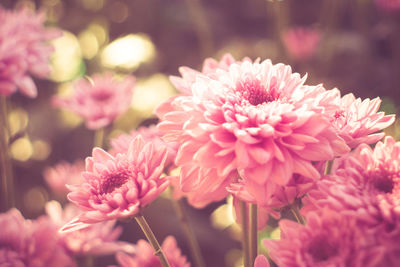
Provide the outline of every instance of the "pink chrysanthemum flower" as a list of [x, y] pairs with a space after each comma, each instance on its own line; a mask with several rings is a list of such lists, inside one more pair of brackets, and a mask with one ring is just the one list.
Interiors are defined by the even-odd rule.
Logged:
[[336, 100], [339, 107], [337, 110], [330, 110], [331, 122], [337, 130], [339, 134], [346, 142], [349, 147], [354, 148], [362, 143], [371, 144], [375, 143], [383, 138], [384, 133], [375, 133], [391, 125], [395, 119], [395, 115], [387, 115], [386, 117], [384, 112], [378, 112], [381, 102], [380, 98], [376, 98], [372, 100], [368, 99], [362, 100], [359, 98], [356, 99], [353, 94], [348, 94], [340, 98], [339, 96]]
[[295, 173], [314, 179], [321, 177], [311, 162], [331, 159], [337, 155], [346, 153], [349, 149], [343, 140], [338, 137], [325, 113], [325, 103], [329, 103], [329, 108], [333, 108], [331, 102], [337, 97], [335, 92], [326, 91], [322, 86], [304, 86], [305, 78], [292, 72], [290, 67], [282, 64], [273, 65], [268, 59], [260, 63], [248, 61], [230, 64], [228, 70], [220, 69], [215, 70], [215, 77], [199, 74], [191, 85], [191, 94], [177, 96], [163, 103], [156, 111], [161, 120], [158, 126], [166, 141], [174, 141], [180, 144], [175, 163], [181, 167], [181, 189], [185, 192], [193, 192], [202, 189], [201, 193], [206, 194], [212, 191], [221, 192], [220, 187], [225, 188], [239, 172], [243, 179], [251, 181], [248, 191], [252, 194], [256, 194], [258, 189], [272, 183], [282, 185], [286, 185]]
[[46, 42], [61, 35], [61, 31], [44, 27], [45, 16], [43, 12], [35, 13], [27, 8], [14, 11], [4, 10], [0, 5], [0, 94], [7, 96], [13, 93], [19, 88], [21, 92], [30, 97], [37, 97], [37, 89], [30, 75], [41, 78], [45, 78], [50, 74], [49, 58], [54, 49]]
[[395, 12], [400, 11], [400, 0], [376, 0], [374, 1], [377, 6], [383, 10], [389, 12]]
[[[60, 233], [61, 239], [67, 250], [74, 256], [97, 255], [104, 255], [116, 253], [118, 251], [122, 251], [133, 252], [134, 250], [133, 246], [125, 242], [117, 241], [122, 232], [122, 227], [114, 227], [117, 221], [113, 220], [114, 221], [108, 221], [95, 224], [83, 229], [69, 233]], [[61, 227], [66, 223], [83, 212], [83, 211], [73, 204], [68, 204], [63, 210], [59, 203], [55, 201], [51, 201], [46, 204], [46, 212], [55, 225]]]
[[122, 114], [130, 107], [135, 81], [134, 76], [127, 76], [121, 81], [115, 78], [112, 73], [107, 73], [103, 75], [95, 74], [90, 81], [83, 78], [74, 83], [74, 94], [69, 98], [54, 97], [53, 102], [54, 106], [68, 109], [77, 114], [85, 119], [87, 128], [92, 129], [97, 129], [102, 128], [110, 124], [117, 116]]
[[[121, 267], [162, 267], [161, 263], [158, 257], [154, 254], [154, 250], [148, 242], [144, 240], [138, 240], [136, 247], [136, 252], [134, 256], [130, 256], [127, 254], [121, 253], [117, 253], [116, 258]], [[168, 236], [163, 242], [161, 247], [171, 267], [191, 267], [190, 263], [187, 261], [186, 257], [182, 255], [180, 250], [177, 245], [176, 239], [172, 236]]]
[[86, 158], [86, 171], [81, 174], [86, 181], [78, 186], [67, 186], [72, 191], [68, 195], [68, 199], [86, 211], [63, 227], [63, 231], [74, 230], [88, 226], [85, 224], [91, 224], [103, 221], [134, 216], [140, 212], [142, 208], [150, 203], [160, 194], [166, 189], [169, 184], [168, 177], [161, 177], [167, 156], [167, 150], [165, 147], [157, 148], [151, 143], [145, 144], [141, 136], [137, 136], [131, 143], [126, 154], [119, 154], [113, 156], [99, 148], [94, 148], [92, 154], [94, 156]]
[[44, 216], [34, 221], [25, 220], [17, 209], [12, 209], [6, 213], [0, 214], [0, 266], [31, 267], [76, 266], [67, 254], [62, 245], [58, 237], [57, 228], [49, 219]]
[[110, 141], [111, 147], [110, 153], [114, 155], [118, 153], [126, 153], [128, 150], [130, 142], [137, 136], [140, 135], [142, 136], [145, 142], [151, 142], [158, 148], [162, 147], [166, 147], [168, 151], [168, 156], [165, 163], [165, 166], [172, 166], [174, 162], [177, 153], [178, 145], [176, 142], [166, 143], [161, 139], [162, 135], [159, 131], [155, 125], [152, 125], [148, 127], [140, 127], [136, 130], [131, 131], [130, 134], [122, 134], [118, 136]]
[[307, 60], [313, 57], [315, 54], [321, 39], [321, 33], [317, 30], [310, 27], [294, 27], [289, 29], [283, 34], [282, 39], [287, 51], [292, 58], [296, 60]]
[[79, 160], [72, 164], [63, 161], [52, 167], [46, 168], [43, 174], [46, 182], [52, 190], [52, 191], [61, 196], [65, 195], [69, 192], [66, 186], [66, 184], [74, 185], [78, 185], [84, 182], [83, 177], [82, 179], [81, 174], [85, 169], [83, 160]]
[[304, 226], [288, 220], [282, 220], [279, 224], [281, 231], [281, 240], [264, 240], [265, 245], [269, 251], [272, 259], [278, 266], [283, 267], [308, 266], [319, 267], [376, 267], [384, 265], [378, 265], [383, 256], [384, 248], [375, 244], [375, 240], [363, 231], [356, 223], [354, 219], [346, 216], [342, 216], [334, 211], [326, 209], [318, 213], [309, 213], [307, 217], [307, 224]]

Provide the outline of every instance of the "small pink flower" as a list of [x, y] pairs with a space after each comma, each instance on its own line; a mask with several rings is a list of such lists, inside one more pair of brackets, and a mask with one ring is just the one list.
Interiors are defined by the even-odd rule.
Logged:
[[340, 98], [340, 95], [336, 100], [339, 107], [338, 109], [329, 111], [332, 123], [341, 137], [344, 139], [349, 147], [354, 148], [362, 143], [371, 144], [375, 143], [384, 137], [384, 133], [375, 133], [391, 125], [395, 119], [395, 115], [389, 115], [385, 116], [384, 112], [378, 112], [381, 102], [380, 98], [376, 98], [372, 100], [366, 99], [362, 101], [360, 98], [356, 99], [353, 94], [348, 94]]
[[54, 97], [52, 102], [54, 106], [68, 109], [77, 114], [85, 119], [87, 128], [95, 130], [107, 126], [119, 115], [125, 112], [130, 106], [135, 80], [133, 76], [126, 76], [122, 81], [116, 80], [110, 72], [103, 75], [98, 74], [93, 76], [92, 81], [83, 78], [74, 83], [74, 94], [69, 98]]
[[57, 227], [47, 217], [43, 216], [34, 221], [26, 220], [23, 218], [19, 211], [15, 209], [11, 209], [6, 213], [0, 214], [0, 266], [31, 267], [75, 266], [71, 259], [67, 254], [62, 245], [58, 237]]
[[[154, 254], [154, 250], [148, 242], [144, 240], [138, 240], [136, 247], [136, 253], [134, 256], [130, 256], [127, 254], [121, 253], [117, 253], [116, 258], [121, 267], [162, 267], [161, 263], [158, 257]], [[187, 261], [186, 257], [182, 255], [180, 250], [177, 245], [176, 239], [172, 236], [168, 236], [161, 245], [161, 249], [162, 249], [171, 267], [190, 267], [191, 265]]]
[[7, 96], [15, 92], [18, 88], [26, 95], [33, 98], [37, 96], [37, 89], [30, 75], [32, 75], [40, 78], [44, 78], [48, 76], [50, 72], [49, 61], [53, 48], [46, 42], [61, 35], [61, 31], [44, 27], [45, 16], [43, 12], [37, 14], [26, 8], [14, 11], [4, 10], [0, 5], [0, 94]]
[[165, 161], [167, 157], [167, 150], [165, 147], [157, 148], [151, 143], [145, 144], [141, 136], [137, 136], [130, 144], [127, 154], [119, 154], [113, 156], [99, 148], [94, 148], [92, 154], [94, 156], [86, 158], [86, 171], [81, 174], [86, 181], [78, 186], [67, 186], [72, 192], [68, 194], [68, 199], [86, 211], [63, 227], [63, 231], [70, 230], [68, 231], [76, 230], [91, 224], [103, 221], [121, 218], [131, 217], [139, 213], [143, 207], [149, 204], [160, 194], [166, 189], [169, 184], [168, 177], [160, 177], [163, 173]]
[[130, 142], [137, 136], [140, 135], [142, 136], [145, 142], [151, 142], [158, 148], [162, 147], [166, 147], [168, 151], [168, 156], [165, 163], [166, 166], [170, 166], [173, 165], [176, 156], [178, 145], [176, 142], [166, 143], [161, 139], [162, 135], [158, 130], [155, 125], [152, 125], [148, 127], [141, 127], [136, 130], [131, 131], [130, 134], [122, 134], [118, 136], [110, 141], [111, 147], [110, 153], [114, 155], [118, 153], [126, 153], [128, 150]]
[[[125, 242], [117, 241], [122, 232], [122, 227], [114, 227], [117, 221], [108, 221], [90, 225], [89, 227], [76, 231], [68, 233], [60, 233], [60, 237], [66, 248], [69, 252], [75, 256], [94, 255], [104, 255], [116, 253], [118, 251], [134, 251], [133, 246]], [[55, 201], [51, 201], [46, 204], [46, 212], [55, 225], [61, 227], [66, 223], [83, 212], [81, 209], [72, 204], [68, 204], [63, 210], [59, 203]]]
[[[247, 61], [232, 63], [227, 70], [220, 68], [212, 75], [197, 74], [194, 80], [189, 79], [191, 93], [179, 95], [160, 105], [156, 111], [161, 120], [158, 126], [167, 142], [179, 142], [179, 149], [175, 163], [181, 167], [180, 188], [183, 192], [194, 192], [208, 196], [209, 202], [229, 193], [223, 190], [240, 175], [244, 180], [248, 180], [248, 192], [257, 198], [269, 197], [256, 195], [260, 188], [266, 188], [271, 185], [286, 185], [294, 174], [299, 174], [312, 179], [317, 179], [321, 176], [311, 162], [332, 159], [337, 155], [348, 152], [349, 148], [336, 133], [324, 109], [337, 107], [332, 101], [338, 96], [336, 92], [327, 91], [321, 86], [310, 86], [304, 85], [306, 77], [301, 78], [299, 74], [292, 72], [290, 67], [282, 64], [273, 65], [268, 59], [260, 63]], [[210, 196], [210, 192], [218, 192], [218, 196]]]
[[83, 177], [82, 179], [81, 174], [84, 170], [84, 163], [82, 159], [81, 161], [77, 161], [73, 164], [68, 163], [63, 161], [52, 167], [46, 168], [44, 172], [44, 177], [46, 182], [53, 191], [57, 194], [61, 196], [65, 196], [69, 192], [66, 186], [66, 184], [74, 185], [78, 185], [84, 182]]
[[383, 255], [384, 247], [377, 245], [374, 238], [369, 236], [363, 229], [358, 226], [353, 218], [346, 216], [342, 216], [334, 211], [326, 209], [318, 213], [309, 213], [307, 216], [307, 225], [301, 225], [289, 220], [282, 220], [279, 224], [281, 231], [281, 240], [264, 240], [265, 245], [269, 251], [271, 259], [280, 267], [308, 266], [319, 267], [371, 267], [386, 266], [384, 265], [379, 265]]
[[254, 267], [270, 267], [270, 265], [268, 259], [263, 255], [258, 255], [255, 260], [254, 265]]
[[321, 39], [321, 33], [317, 30], [310, 27], [293, 27], [285, 32], [282, 38], [285, 46], [289, 54], [293, 59], [298, 60], [307, 60], [313, 57], [315, 54]]
[[395, 12], [400, 11], [400, 0], [376, 0], [374, 1], [377, 6], [383, 10], [387, 12]]

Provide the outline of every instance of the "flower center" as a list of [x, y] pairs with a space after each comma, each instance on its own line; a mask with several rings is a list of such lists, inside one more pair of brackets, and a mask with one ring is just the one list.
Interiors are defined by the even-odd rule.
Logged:
[[344, 110], [338, 110], [340, 111], [336, 111], [334, 115], [335, 120], [336, 119], [340, 119], [338, 118], [344, 117]]
[[394, 188], [394, 183], [392, 179], [391, 179], [387, 176], [379, 176], [381, 177], [376, 177], [372, 180], [372, 184], [374, 187], [376, 189], [381, 192], [386, 193], [392, 193], [392, 192]]
[[99, 192], [101, 194], [105, 194], [113, 192], [116, 189], [120, 187], [124, 184], [125, 184], [129, 177], [129, 176], [127, 173], [123, 172], [122, 173], [110, 174], [109, 175], [105, 177], [104, 182], [101, 184]]
[[97, 101], [105, 101], [109, 99], [112, 95], [112, 93], [108, 91], [104, 90], [97, 90], [93, 92], [92, 91], [91, 96], [92, 98]]
[[242, 82], [237, 85], [237, 90], [243, 98], [247, 99], [250, 104], [256, 106], [260, 104], [266, 103], [274, 101], [278, 99], [279, 95], [276, 88], [277, 86], [276, 79], [271, 79], [271, 83], [268, 89], [261, 85], [259, 80], [253, 78], [249, 78]]
[[325, 236], [319, 236], [312, 240], [309, 246], [308, 250], [309, 254], [313, 257], [314, 262], [318, 262], [325, 261], [332, 257], [336, 255], [338, 251], [336, 246], [334, 246], [328, 242], [328, 238]]

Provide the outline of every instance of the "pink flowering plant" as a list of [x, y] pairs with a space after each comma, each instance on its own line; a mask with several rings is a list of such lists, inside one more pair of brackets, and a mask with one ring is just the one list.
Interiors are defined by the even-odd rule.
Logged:
[[[199, 267], [214, 266], [210, 254], [222, 251], [205, 222], [200, 228], [196, 212], [211, 213], [213, 225], [232, 237], [227, 243], [237, 248], [225, 257], [230, 266], [251, 267], [371, 267], [400, 266], [400, 142], [383, 131], [395, 124], [395, 115], [388, 115], [380, 109], [383, 101], [379, 97], [362, 99], [354, 95], [313, 81], [313, 74], [299, 74], [297, 68], [269, 59], [244, 57], [237, 59], [226, 53], [220, 59], [206, 58], [199, 70], [185, 66], [178, 68], [180, 76], [170, 75], [170, 81], [176, 92], [155, 104], [152, 118], [145, 118], [138, 112], [142, 107], [131, 99], [148, 93], [142, 69], [131, 76], [132, 67], [122, 70], [124, 63], [112, 70], [99, 68], [82, 78], [72, 80], [72, 92], [68, 97], [52, 96], [47, 105], [68, 110], [84, 119], [86, 128], [95, 131], [93, 144], [86, 137], [87, 129], [59, 127], [54, 133], [46, 130], [49, 137], [64, 145], [51, 150], [44, 141], [28, 135], [23, 123], [13, 123], [12, 117], [25, 117], [16, 111], [8, 115], [6, 98], [18, 90], [32, 98], [37, 97], [37, 89], [32, 77], [47, 78], [50, 72], [50, 57], [53, 49], [48, 42], [60, 35], [61, 30], [44, 27], [46, 11], [35, 12], [27, 8], [10, 11], [0, 6], [0, 92], [1, 98], [0, 137], [0, 171], [2, 194], [0, 221], [0, 267], [37, 267], [41, 266], [90, 267], [96, 266], [147, 267]], [[277, 24], [278, 40], [296, 64], [318, 58], [317, 50], [323, 49], [325, 35], [311, 27], [286, 27], [284, 20]], [[19, 165], [12, 166], [12, 158], [34, 157], [37, 161], [45, 153], [64, 157], [64, 161], [53, 161], [42, 168], [43, 186], [33, 186], [32, 182], [20, 179]], [[94, 36], [104, 58], [114, 45], [123, 42], [124, 38], [106, 47], [101, 47], [98, 27], [91, 25], [79, 35], [79, 43]], [[396, 12], [396, 1], [375, 0], [376, 5], [386, 11]], [[86, 160], [77, 160], [73, 152], [77, 146], [87, 149]], [[14, 201], [19, 192], [13, 188], [14, 183], [26, 189], [27, 194]], [[129, 58], [128, 50], [123, 49], [119, 47], [123, 59]], [[74, 142], [64, 141], [65, 136], [73, 136]], [[100, 59], [96, 57], [88, 65], [95, 64]], [[123, 127], [121, 121], [128, 121], [129, 127]], [[159, 227], [154, 233], [150, 225]], [[34, 179], [35, 173], [27, 172]]]

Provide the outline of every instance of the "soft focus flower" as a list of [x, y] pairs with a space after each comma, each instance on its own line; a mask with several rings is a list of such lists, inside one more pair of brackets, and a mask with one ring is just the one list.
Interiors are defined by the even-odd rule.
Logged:
[[64, 249], [58, 237], [57, 227], [44, 215], [35, 221], [25, 220], [17, 209], [12, 209], [5, 213], [0, 214], [0, 227], [1, 231], [0, 238], [0, 266], [31, 267], [75, 266], [75, 265]]
[[258, 255], [255, 260], [254, 265], [254, 267], [270, 267], [270, 265], [268, 259], [263, 255]]
[[[130, 256], [127, 254], [121, 253], [117, 253], [116, 258], [121, 267], [162, 267], [161, 263], [158, 257], [154, 254], [154, 250], [148, 242], [144, 240], [138, 240], [136, 247], [136, 252], [134, 256]], [[172, 236], [168, 236], [162, 243], [161, 247], [171, 267], [191, 267], [190, 263], [187, 262], [186, 257], [182, 255], [180, 250], [177, 245], [176, 239]]]
[[74, 94], [69, 98], [54, 97], [53, 102], [54, 106], [68, 109], [84, 118], [86, 122], [86, 126], [90, 129], [98, 129], [108, 125], [119, 115], [125, 112], [129, 107], [131, 102], [135, 81], [134, 76], [127, 76], [122, 80], [117, 80], [110, 72], [103, 75], [97, 74], [93, 76], [91, 80], [83, 78], [74, 83]]
[[99, 148], [94, 148], [92, 154], [94, 156], [86, 158], [86, 171], [81, 174], [86, 181], [78, 186], [68, 186], [72, 192], [68, 194], [68, 199], [86, 211], [63, 227], [63, 231], [70, 230], [76, 230], [90, 224], [113, 219], [129, 217], [133, 216], [139, 213], [143, 207], [150, 203], [168, 187], [168, 177], [160, 177], [163, 172], [165, 161], [167, 157], [167, 150], [165, 147], [157, 148], [151, 143], [145, 144], [141, 136], [137, 136], [130, 144], [127, 154], [119, 154], [113, 156]]
[[[291, 68], [282, 64], [273, 65], [268, 59], [260, 63], [247, 61], [232, 63], [227, 70], [220, 68], [212, 75], [197, 74], [190, 87], [192, 94], [184, 94], [173, 97], [159, 106], [156, 111], [161, 120], [158, 126], [167, 142], [174, 141], [180, 144], [175, 164], [181, 167], [180, 187], [183, 192], [196, 192], [200, 194], [209, 194], [209, 202], [227, 195], [226, 187], [237, 178], [239, 172], [241, 177], [247, 181], [248, 192], [256, 198], [269, 198], [260, 194], [260, 188], [268, 188], [271, 184], [286, 185], [295, 173], [317, 180], [320, 176], [311, 161], [328, 160], [349, 150], [346, 143], [336, 134], [324, 110], [336, 107], [332, 102], [337, 96], [337, 92], [327, 91], [321, 86], [304, 86], [306, 77], [301, 78], [298, 73], [292, 73]], [[217, 192], [219, 197], [213, 197], [209, 192]], [[327, 102], [330, 107], [324, 107]]]
[[81, 160], [79, 160], [72, 164], [67, 162], [63, 161], [52, 167], [49, 167], [44, 170], [44, 177], [46, 182], [52, 190], [54, 192], [59, 195], [64, 196], [69, 192], [66, 186], [66, 184], [74, 185], [78, 185], [84, 182], [83, 177], [82, 179], [81, 174], [84, 170], [84, 162]]
[[389, 115], [385, 116], [383, 112], [378, 112], [381, 102], [380, 98], [376, 98], [372, 100], [368, 99], [361, 101], [360, 97], [356, 99], [353, 94], [348, 94], [340, 98], [339, 96], [336, 100], [339, 107], [337, 110], [331, 110], [330, 115], [332, 123], [337, 130], [339, 134], [346, 142], [349, 147], [354, 148], [362, 143], [371, 144], [375, 143], [384, 137], [384, 133], [374, 133], [391, 125], [395, 119], [395, 115]]
[[307, 60], [313, 57], [315, 54], [321, 39], [321, 33], [317, 30], [310, 27], [294, 27], [289, 29], [283, 34], [282, 38], [287, 51], [292, 58], [296, 60]]
[[396, 266], [400, 264], [400, 245], [398, 241], [400, 236], [400, 143], [395, 141], [392, 137], [386, 137], [383, 143], [379, 141], [373, 150], [367, 145], [363, 144], [351, 153], [335, 161], [331, 175], [323, 177], [317, 184], [316, 189], [311, 191], [308, 196], [305, 207], [302, 209], [302, 213], [306, 214], [320, 209], [327, 208], [334, 210], [342, 215], [355, 219], [359, 227], [363, 227], [364, 231], [368, 231], [368, 235], [376, 239], [375, 243], [383, 245], [385, 248], [384, 252], [385, 256], [379, 266]]
[[118, 153], [126, 153], [128, 150], [130, 142], [137, 136], [140, 134], [145, 142], [151, 142], [158, 148], [162, 147], [166, 147], [168, 151], [168, 156], [165, 163], [165, 166], [169, 166], [173, 165], [176, 156], [178, 145], [176, 142], [166, 143], [161, 139], [162, 135], [159, 131], [155, 125], [152, 125], [148, 127], [140, 127], [136, 130], [131, 131], [130, 134], [121, 134], [115, 138], [110, 141], [111, 147], [110, 154], [115, 155]]
[[[117, 241], [122, 232], [122, 227], [114, 227], [117, 221], [108, 221], [95, 224], [83, 229], [69, 233], [60, 233], [62, 242], [69, 252], [75, 256], [94, 255], [103, 255], [112, 254], [118, 251], [134, 251], [133, 246], [125, 242]], [[68, 204], [63, 210], [59, 203], [55, 201], [51, 201], [46, 204], [46, 212], [55, 225], [61, 227], [66, 223], [83, 212], [83, 211], [73, 204]]]
[[334, 211], [326, 209], [318, 213], [309, 213], [307, 216], [307, 224], [304, 226], [288, 220], [282, 220], [279, 224], [281, 231], [281, 240], [264, 240], [265, 245], [269, 251], [272, 259], [278, 266], [283, 267], [308, 266], [319, 267], [355, 267], [386, 266], [384, 265], [377, 265], [383, 256], [383, 247], [375, 244], [375, 240], [372, 238], [358, 226], [352, 217], [342, 216]]
[[0, 94], [7, 96], [13, 93], [19, 88], [21, 92], [30, 97], [37, 97], [37, 89], [30, 75], [41, 78], [45, 78], [50, 74], [49, 58], [54, 49], [46, 42], [58, 36], [62, 33], [57, 30], [44, 27], [45, 15], [43, 12], [35, 13], [27, 8], [13, 11], [5, 10], [0, 5]]
[[376, 0], [374, 1], [377, 6], [383, 10], [389, 12], [393, 12], [400, 11], [400, 0]]

